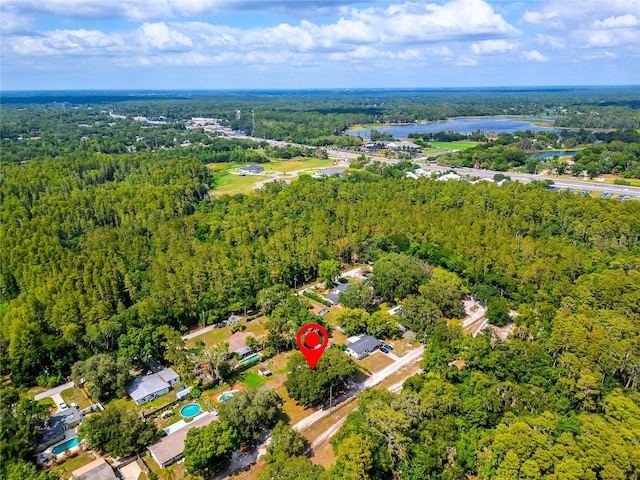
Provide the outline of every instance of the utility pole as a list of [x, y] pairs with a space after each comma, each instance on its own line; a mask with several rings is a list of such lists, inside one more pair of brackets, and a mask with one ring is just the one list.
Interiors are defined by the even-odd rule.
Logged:
[[330, 414], [332, 411], [332, 385], [330, 385]]

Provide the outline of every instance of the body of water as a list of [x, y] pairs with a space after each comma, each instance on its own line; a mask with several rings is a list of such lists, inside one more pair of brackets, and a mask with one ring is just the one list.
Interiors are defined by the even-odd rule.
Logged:
[[573, 150], [569, 151], [546, 151], [533, 154], [529, 154], [529, 158], [536, 158], [540, 160], [547, 159], [551, 158], [555, 156], [562, 157], [573, 156], [580, 151], [578, 150]]
[[[486, 118], [457, 118], [444, 122], [421, 124], [413, 124], [389, 126], [377, 128], [378, 131], [390, 133], [396, 138], [407, 138], [410, 133], [434, 133], [442, 131], [451, 131], [465, 134], [469, 134], [475, 131], [480, 130], [486, 133], [490, 132], [501, 133], [513, 133], [519, 130], [546, 131], [560, 131], [555, 128], [538, 126], [526, 120], [516, 120], [505, 117], [488, 117]], [[370, 129], [363, 129], [346, 132], [349, 136], [355, 136], [370, 137]]]
[[240, 361], [241, 364], [245, 365], [249, 363], [253, 362], [257, 360], [261, 357], [261, 354], [260, 353], [256, 353]]
[[188, 418], [193, 417], [200, 413], [202, 409], [201, 409], [200, 405], [193, 403], [187, 405], [183, 407], [180, 411], [181, 416]]
[[59, 444], [53, 447], [52, 452], [53, 454], [57, 455], [62, 453], [71, 448], [75, 447], [80, 444], [79, 443], [79, 439], [78, 437], [74, 437]]
[[239, 390], [230, 390], [232, 391], [225, 392], [221, 394], [217, 397], [217, 399], [219, 402], [223, 402], [235, 395]]

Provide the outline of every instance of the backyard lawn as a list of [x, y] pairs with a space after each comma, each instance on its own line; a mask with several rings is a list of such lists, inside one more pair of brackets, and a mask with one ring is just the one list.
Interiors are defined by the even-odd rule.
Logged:
[[74, 402], [80, 410], [91, 406], [94, 402], [88, 398], [80, 388], [71, 387], [73, 388], [62, 391], [61, 395], [66, 404], [70, 406]]
[[86, 465], [97, 459], [91, 452], [83, 452], [83, 453], [67, 460], [63, 463], [53, 469], [53, 471], [61, 478], [70, 478], [73, 471]]

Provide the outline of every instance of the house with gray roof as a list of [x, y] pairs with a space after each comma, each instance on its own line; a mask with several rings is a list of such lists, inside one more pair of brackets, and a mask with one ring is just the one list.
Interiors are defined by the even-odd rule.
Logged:
[[37, 448], [36, 451], [40, 452], [45, 450], [48, 447], [64, 439], [65, 437], [65, 431], [70, 429], [80, 424], [83, 419], [83, 414], [75, 407], [69, 407], [50, 416], [47, 427], [43, 429], [43, 435]]
[[172, 386], [181, 381], [179, 376], [172, 368], [165, 368], [156, 373], [134, 379], [129, 386], [127, 390], [130, 397], [134, 400], [137, 405], [141, 405], [161, 396], [169, 392]]
[[202, 428], [218, 418], [210, 413], [205, 413], [197, 417], [192, 421], [171, 433], [154, 444], [148, 447], [151, 454], [160, 467], [164, 468], [179, 460], [184, 456], [185, 440], [189, 429], [194, 428]]
[[264, 167], [257, 165], [246, 165], [248, 166], [241, 167], [238, 169], [241, 175], [256, 175], [260, 174], [264, 172]]
[[333, 305], [339, 304], [339, 294], [346, 291], [347, 286], [352, 283], [348, 282], [346, 283], [340, 283], [332, 289], [330, 294], [326, 295], [324, 298], [328, 301]]
[[361, 359], [367, 356], [377, 349], [380, 346], [381, 342], [374, 337], [369, 335], [358, 336], [350, 337], [347, 341], [346, 353], [357, 359]]

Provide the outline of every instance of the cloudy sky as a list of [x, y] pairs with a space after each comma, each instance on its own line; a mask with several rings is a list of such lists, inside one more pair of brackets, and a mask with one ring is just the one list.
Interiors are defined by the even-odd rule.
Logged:
[[369, 1], [347, 0], [0, 0], [1, 42], [0, 87], [4, 90], [62, 89], [188, 89], [437, 87], [640, 84], [640, 0], [560, 0], [518, 1], [493, 0]]

